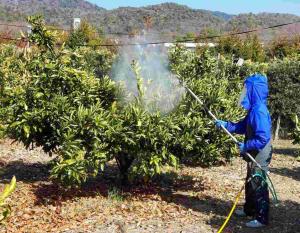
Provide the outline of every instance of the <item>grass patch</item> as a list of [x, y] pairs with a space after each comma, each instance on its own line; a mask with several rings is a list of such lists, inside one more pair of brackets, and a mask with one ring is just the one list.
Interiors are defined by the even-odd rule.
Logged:
[[111, 187], [110, 189], [109, 187], [108, 194], [108, 198], [113, 201], [117, 201], [120, 202], [124, 201], [124, 196], [122, 191], [121, 191], [116, 187]]

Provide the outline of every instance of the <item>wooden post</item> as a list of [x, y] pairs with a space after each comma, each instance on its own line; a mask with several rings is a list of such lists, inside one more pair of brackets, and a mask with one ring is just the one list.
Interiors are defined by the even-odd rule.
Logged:
[[274, 139], [276, 142], [279, 138], [280, 124], [281, 120], [281, 116], [279, 115], [278, 115], [276, 123], [276, 127], [275, 132]]

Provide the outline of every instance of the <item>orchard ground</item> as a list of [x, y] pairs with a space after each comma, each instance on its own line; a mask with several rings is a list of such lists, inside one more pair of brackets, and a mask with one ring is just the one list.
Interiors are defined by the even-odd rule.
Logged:
[[[114, 164], [110, 164], [106, 167], [107, 171], [86, 184], [82, 188], [65, 191], [61, 189], [49, 180], [49, 159], [40, 149], [26, 150], [21, 144], [11, 144], [11, 140], [0, 140], [0, 183], [1, 189], [15, 174], [18, 180], [16, 189], [9, 200], [12, 210], [12, 214], [4, 225], [0, 227], [0, 232], [28, 232], [32, 233], [49, 232], [77, 233], [81, 232], [104, 233], [122, 232], [135, 233], [164, 233], [171, 232], [202, 233], [215, 232], [222, 224], [230, 210], [236, 195], [244, 182], [245, 170], [245, 163], [238, 159], [234, 159], [232, 163], [225, 166], [207, 168], [184, 166], [158, 177], [152, 182], [146, 185], [136, 184], [131, 187], [120, 188], [116, 181], [117, 171]], [[270, 226], [259, 230], [248, 229], [243, 226], [248, 219], [240, 219], [233, 216], [224, 232], [270, 232], [275, 233], [300, 232], [300, 163], [297, 159], [296, 153], [297, 149], [290, 141], [280, 141], [275, 144], [274, 154], [271, 166], [271, 175], [280, 200], [279, 206], [271, 205]], [[242, 204], [242, 197], [239, 204]]]

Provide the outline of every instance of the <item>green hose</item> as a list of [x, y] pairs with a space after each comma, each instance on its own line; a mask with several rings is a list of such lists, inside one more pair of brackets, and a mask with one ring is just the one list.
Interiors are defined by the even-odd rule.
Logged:
[[278, 203], [279, 203], [277, 194], [272, 181], [267, 173], [266, 172], [267, 178], [267, 183], [270, 190], [272, 190], [271, 192], [276, 206]]
[[262, 179], [267, 185], [272, 195], [273, 199], [275, 203], [276, 206], [279, 203], [276, 191], [275, 190], [274, 186], [268, 174], [263, 170], [261, 171], [266, 175], [267, 179], [262, 175], [258, 173], [255, 173], [252, 177], [252, 178], [257, 177], [263, 178]]

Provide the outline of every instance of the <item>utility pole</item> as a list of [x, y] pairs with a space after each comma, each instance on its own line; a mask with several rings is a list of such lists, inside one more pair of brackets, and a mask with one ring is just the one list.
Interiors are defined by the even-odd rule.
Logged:
[[27, 25], [27, 43], [25, 47], [28, 48], [30, 47], [30, 43], [28, 39], [32, 32], [32, 26], [31, 25]]
[[148, 31], [152, 28], [153, 23], [152, 18], [151, 16], [145, 16], [143, 17], [145, 29]]

